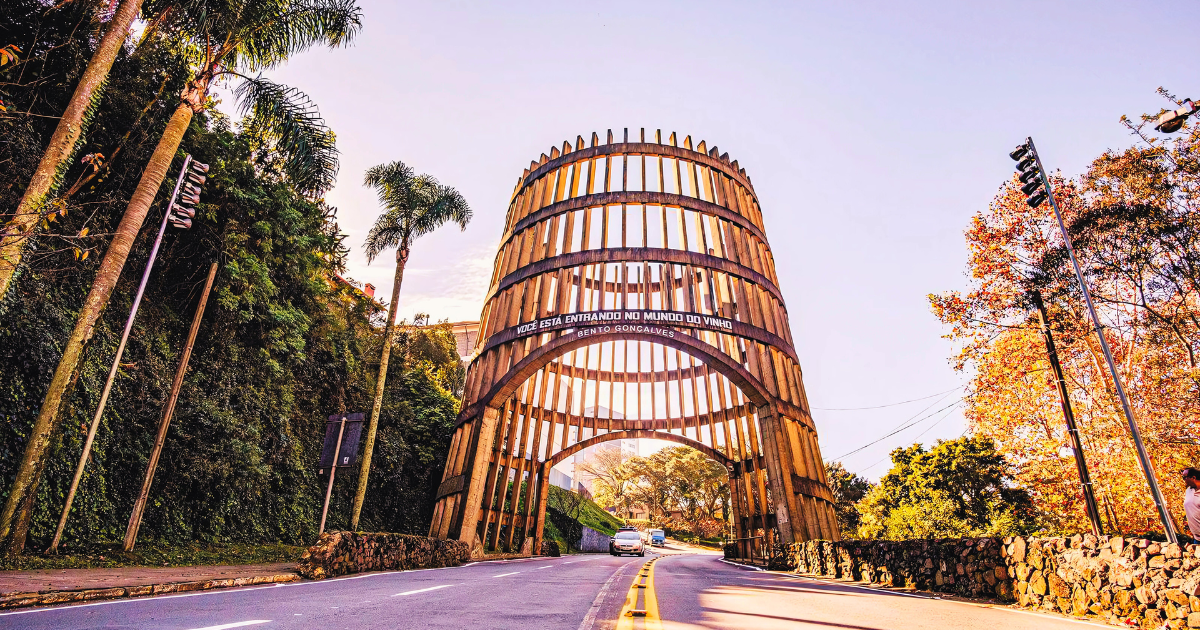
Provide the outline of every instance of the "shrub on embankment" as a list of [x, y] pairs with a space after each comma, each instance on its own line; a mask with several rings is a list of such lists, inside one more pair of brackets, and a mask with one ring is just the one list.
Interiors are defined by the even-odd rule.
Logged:
[[1200, 545], [1171, 545], [1142, 539], [1103, 536], [1098, 538], [1089, 534], [1062, 538], [1035, 538], [1019, 537], [892, 541], [811, 541], [776, 547], [772, 563], [799, 573], [865, 581], [882, 584], [1015, 602], [1021, 606], [1078, 615], [1093, 615], [1124, 626], [1130, 621], [1148, 628], [1200, 627]]
[[389, 570], [401, 570], [458, 566], [470, 559], [470, 549], [467, 544], [456, 540], [441, 540], [420, 536], [386, 533], [362, 533], [336, 531], [323, 533], [317, 543], [306, 551], [298, 564], [297, 571], [303, 576], [310, 579], [320, 579], [368, 571]]

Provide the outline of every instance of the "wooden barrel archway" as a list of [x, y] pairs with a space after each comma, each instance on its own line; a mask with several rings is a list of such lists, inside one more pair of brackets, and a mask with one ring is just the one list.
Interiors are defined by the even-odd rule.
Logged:
[[745, 170], [716, 148], [656, 132], [648, 142], [644, 129], [633, 142], [626, 129], [621, 140], [577, 137], [535, 160], [516, 182], [482, 317], [476, 355], [468, 370], [463, 405], [435, 505], [430, 536], [464, 540], [478, 553], [540, 549], [550, 466], [578, 450], [613, 439], [656, 437], [694, 446], [728, 467], [735, 532], [748, 554], [750, 544], [839, 538], [837, 523], [787, 317], [757, 198]]

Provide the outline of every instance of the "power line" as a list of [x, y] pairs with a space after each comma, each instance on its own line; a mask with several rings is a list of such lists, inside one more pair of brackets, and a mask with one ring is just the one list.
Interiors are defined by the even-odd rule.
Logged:
[[[890, 458], [890, 453], [879, 460], [872, 464], [860, 470], [859, 472], [865, 472], [885, 461]], [[926, 433], [950, 415], [948, 412], [936, 422], [920, 434], [914, 438], [914, 443], [917, 437], [918, 438]], [[952, 409], [959, 404], [957, 402], [956, 404], [944, 409]], [[966, 432], [965, 430], [959, 437], [961, 438]]]
[[[937, 414], [961, 403], [962, 399], [961, 397], [950, 404], [918, 419], [910, 421], [906, 420], [901, 426], [889, 433], [871, 442], [849, 452], [831, 459], [838, 460], [861, 451], [919, 423]], [[917, 414], [919, 414], [941, 401], [939, 399]]]
[[964, 386], [961, 384], [951, 389], [919, 398], [887, 404], [875, 406], [852, 408], [823, 408], [813, 407], [812, 410], [831, 411], [847, 411], [870, 410], [891, 407], [929, 399], [934, 397], [952, 392]]

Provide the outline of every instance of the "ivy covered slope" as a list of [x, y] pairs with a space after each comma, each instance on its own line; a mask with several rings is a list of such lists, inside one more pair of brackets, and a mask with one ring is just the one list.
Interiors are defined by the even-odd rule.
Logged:
[[[159, 255], [64, 536], [65, 546], [121, 540], [208, 265], [218, 261], [219, 270], [158, 470], [139, 538], [146, 542], [312, 543], [327, 479], [315, 470], [327, 415], [341, 411], [368, 411], [383, 336], [378, 306], [335, 280], [345, 256], [332, 207], [298, 193], [268, 140], [237, 129], [217, 114], [194, 117], [170, 172], [177, 173], [185, 152], [212, 166], [195, 225], [190, 231], [169, 230]], [[63, 212], [34, 238], [12, 288], [0, 305], [0, 485], [7, 491], [46, 387], [105, 248], [188, 76], [166, 37], [125, 49], [117, 60], [86, 137], [58, 192]], [[394, 347], [361, 529], [424, 534], [456, 414], [463, 375], [450, 326], [403, 327]], [[0, 13], [0, 39], [17, 43], [26, 54], [21, 65], [0, 75], [7, 113], [0, 117], [0, 215], [13, 211], [43, 149], [58, 115], [90, 53], [88, 39], [70, 34], [89, 27], [88, 14], [69, 8], [48, 12], [42, 3], [17, 0]], [[85, 351], [85, 364], [69, 392], [34, 508], [29, 551], [43, 549], [51, 536], [173, 181], [167, 181], [143, 227], [113, 297]], [[327, 527], [345, 528], [358, 469], [339, 470]], [[78, 157], [103, 154], [99, 170]]]

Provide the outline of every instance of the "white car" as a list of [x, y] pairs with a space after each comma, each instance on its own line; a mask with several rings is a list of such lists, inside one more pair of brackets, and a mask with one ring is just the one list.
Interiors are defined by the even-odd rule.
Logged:
[[634, 554], [640, 556], [645, 556], [645, 547], [640, 533], [636, 531], [619, 531], [612, 537], [610, 545], [610, 554], [616, 556], [627, 554]]

